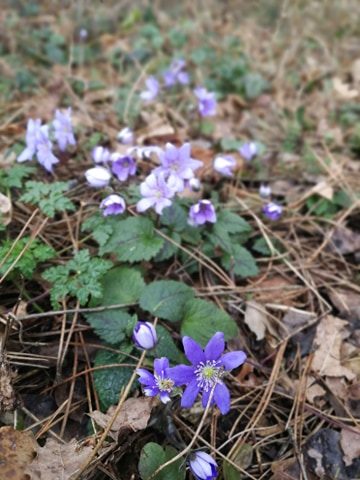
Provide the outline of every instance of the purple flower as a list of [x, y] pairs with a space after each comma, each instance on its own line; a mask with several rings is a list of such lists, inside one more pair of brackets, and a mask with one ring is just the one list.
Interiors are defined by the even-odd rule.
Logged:
[[111, 175], [109, 171], [105, 168], [100, 166], [92, 168], [91, 168], [86, 171], [85, 174], [86, 179], [90, 186], [97, 188], [101, 188], [106, 187], [109, 183], [111, 179]]
[[217, 470], [218, 466], [214, 459], [210, 455], [202, 451], [198, 451], [191, 454], [188, 461], [189, 466], [192, 473], [195, 476], [196, 480], [212, 480], [217, 478], [218, 472]]
[[176, 191], [182, 191], [184, 188], [184, 180], [188, 180], [194, 177], [194, 171], [198, 169], [203, 163], [200, 161], [191, 158], [191, 147], [190, 143], [186, 143], [182, 146], [178, 148], [170, 143], [168, 143], [164, 152], [161, 152], [159, 156], [162, 165], [154, 170], [155, 173], [162, 173], [167, 177], [172, 178], [173, 182], [176, 186]]
[[129, 176], [135, 175], [136, 171], [136, 161], [133, 157], [129, 156], [124, 156], [118, 153], [113, 153], [111, 156], [112, 163], [111, 168], [113, 173], [118, 179], [118, 180], [123, 182], [127, 180]]
[[138, 212], [143, 212], [150, 208], [154, 208], [156, 212], [161, 216], [163, 209], [171, 205], [172, 203], [170, 199], [175, 195], [176, 189], [176, 185], [173, 178], [169, 177], [166, 181], [164, 174], [157, 174], [151, 173], [140, 186], [140, 192], [143, 198], [138, 202], [136, 207]]
[[254, 142], [246, 142], [240, 147], [239, 151], [240, 155], [247, 161], [251, 161], [258, 153], [258, 148], [256, 143]]
[[157, 342], [157, 336], [155, 328], [150, 322], [145, 322], [139, 321], [135, 326], [133, 332], [133, 340], [136, 345], [140, 348], [146, 350], [154, 348]]
[[204, 225], [206, 222], [215, 223], [217, 219], [215, 209], [213, 205], [210, 200], [200, 200], [198, 203], [190, 207], [189, 214], [188, 223], [193, 226]]
[[119, 142], [126, 145], [130, 145], [133, 144], [134, 138], [134, 134], [132, 130], [128, 127], [125, 127], [117, 134], [117, 138]]
[[143, 91], [140, 93], [140, 97], [143, 101], [150, 102], [154, 100], [158, 95], [160, 89], [158, 80], [153, 76], [151, 76], [147, 78], [145, 82], [147, 89]]
[[243, 351], [234, 351], [222, 355], [225, 348], [224, 335], [222, 332], [217, 332], [209, 341], [204, 350], [202, 349], [200, 345], [191, 338], [186, 335], [183, 339], [183, 344], [186, 356], [192, 364], [191, 366], [183, 365], [176, 366], [168, 370], [169, 376], [177, 383], [187, 385], [181, 400], [181, 406], [185, 408], [190, 408], [194, 403], [196, 398], [201, 391], [202, 394], [202, 405], [205, 408], [209, 400], [210, 394], [214, 386], [214, 391], [212, 403], [216, 403], [222, 414], [226, 414], [230, 409], [230, 395], [229, 391], [222, 380], [226, 371], [230, 371], [244, 363], [247, 357]]
[[230, 155], [220, 155], [215, 158], [213, 165], [215, 170], [219, 173], [225, 176], [230, 177], [233, 175], [233, 170], [235, 169], [236, 165], [236, 161], [234, 157]]
[[216, 98], [214, 92], [209, 92], [206, 88], [202, 87], [198, 87], [193, 91], [198, 101], [198, 108], [199, 112], [202, 117], [210, 116], [214, 116], [216, 114], [217, 104]]
[[163, 72], [163, 76], [165, 87], [172, 87], [177, 84], [186, 85], [189, 83], [189, 77], [188, 73], [184, 71], [186, 63], [183, 59], [175, 59], [171, 64], [168, 70]]
[[103, 211], [103, 216], [109, 216], [122, 214], [125, 210], [126, 206], [125, 202], [123, 198], [116, 194], [112, 194], [108, 196], [101, 202], [100, 207]]
[[169, 377], [167, 372], [169, 367], [169, 362], [166, 357], [162, 357], [162, 358], [154, 360], [154, 374], [152, 374], [145, 369], [138, 369], [136, 373], [140, 376], [139, 381], [144, 387], [144, 394], [151, 397], [159, 395], [161, 402], [165, 404], [171, 400], [170, 395], [169, 395], [172, 391], [175, 384], [174, 380]]
[[101, 163], [105, 164], [109, 161], [110, 157], [110, 152], [107, 148], [97, 145], [92, 151], [92, 155], [93, 159], [96, 164], [101, 164]]
[[71, 119], [71, 115], [72, 111], [70, 106], [64, 113], [59, 110], [55, 110], [55, 118], [53, 122], [54, 131], [54, 135], [57, 142], [60, 150], [63, 151], [66, 149], [67, 145], [76, 145], [76, 141], [74, 136], [72, 124]]
[[269, 198], [271, 195], [272, 191], [270, 186], [266, 184], [261, 184], [259, 189], [259, 193], [260, 197], [264, 198]]
[[36, 152], [38, 137], [39, 139], [41, 124], [41, 119], [29, 119], [27, 123], [26, 142], [26, 147], [16, 160], [19, 162], [24, 162], [32, 159]]
[[282, 206], [274, 202], [270, 202], [264, 205], [262, 210], [265, 216], [269, 219], [273, 221], [277, 220], [281, 217], [283, 210]]
[[36, 148], [36, 156], [39, 163], [49, 172], [53, 172], [53, 165], [59, 163], [59, 159], [52, 153], [52, 143], [49, 138], [48, 133], [48, 126], [44, 125], [39, 129], [37, 137]]

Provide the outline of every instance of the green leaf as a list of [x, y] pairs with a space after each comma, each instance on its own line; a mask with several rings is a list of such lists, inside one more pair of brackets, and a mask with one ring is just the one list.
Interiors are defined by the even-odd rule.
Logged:
[[[175, 457], [178, 452], [172, 447], [167, 446], [164, 450], [160, 445], [153, 442], [145, 444], [141, 452], [138, 468], [142, 480], [148, 480], [157, 469], [163, 464], [174, 457]], [[182, 458], [165, 468], [154, 477], [154, 480], [184, 480], [186, 472], [184, 462]]]
[[220, 142], [221, 150], [225, 152], [234, 151], [238, 150], [241, 147], [242, 143], [241, 141], [231, 138], [222, 138]]
[[181, 327], [181, 334], [189, 336], [204, 346], [216, 332], [220, 331], [224, 333], [226, 340], [228, 340], [236, 336], [238, 332], [237, 326], [233, 319], [225, 312], [216, 307], [213, 303], [199, 299], [193, 299], [186, 302], [183, 321]]
[[252, 229], [251, 225], [247, 221], [237, 214], [228, 210], [222, 210], [218, 213], [217, 220], [215, 225], [218, 229], [222, 229], [226, 231], [226, 232], [230, 234], [245, 233], [251, 233]]
[[[253, 456], [253, 447], [249, 444], [245, 443], [241, 443], [234, 453], [232, 454], [231, 459], [234, 463], [244, 470], [246, 470], [251, 465]], [[236, 480], [243, 479], [247, 478], [247, 475], [243, 475], [233, 466], [229, 463], [225, 461], [223, 464], [223, 470], [224, 480]]]
[[194, 296], [193, 290], [188, 286], [183, 283], [171, 280], [159, 280], [151, 283], [144, 289], [140, 298], [140, 306], [154, 315], [172, 322], [180, 321], [183, 315], [185, 303]]
[[[102, 408], [105, 412], [111, 405], [118, 403], [120, 393], [127, 385], [132, 375], [135, 365], [133, 368], [127, 367], [115, 367], [102, 369], [94, 371], [94, 384], [100, 400]], [[97, 352], [94, 364], [95, 367], [111, 364], [124, 363], [129, 363], [125, 355], [115, 353], [104, 350], [101, 350]], [[135, 381], [131, 389], [134, 390], [137, 386]], [[129, 346], [128, 351], [131, 352], [132, 346]]]
[[23, 184], [24, 179], [26, 178], [35, 171], [35, 168], [27, 165], [21, 164], [14, 164], [10, 169], [6, 170], [0, 170], [0, 185], [5, 188], [21, 188]]
[[[177, 253], [178, 249], [178, 248], [175, 244], [168, 240], [164, 239], [164, 243], [161, 249], [154, 259], [155, 262], [160, 262], [166, 260], [167, 260], [172, 257]], [[167, 236], [173, 240], [178, 244], [181, 244], [181, 237], [179, 233], [175, 232], [176, 231], [170, 232], [166, 231]]]
[[46, 216], [53, 218], [56, 212], [69, 211], [74, 211], [75, 207], [74, 203], [66, 197], [64, 196], [64, 192], [68, 191], [70, 187], [70, 182], [55, 182], [48, 184], [41, 182], [33, 181], [29, 181], [25, 183], [26, 188], [26, 192], [19, 198], [26, 203], [37, 205]]
[[188, 214], [184, 208], [175, 201], [170, 207], [164, 209], [163, 213], [160, 218], [162, 224], [171, 228], [178, 232], [183, 231], [188, 225], [187, 221], [188, 217]]
[[110, 216], [106, 217], [98, 213], [93, 215], [84, 221], [81, 228], [82, 231], [90, 231], [92, 236], [97, 243], [101, 246], [105, 245], [109, 238], [113, 232], [114, 226], [119, 219], [111, 217]]
[[119, 345], [124, 339], [129, 331], [132, 331], [137, 321], [136, 315], [131, 316], [130, 314], [125, 311], [120, 309], [108, 310], [86, 314], [86, 319], [100, 338], [105, 342], [111, 345]]
[[106, 253], [110, 252], [115, 254], [119, 260], [123, 261], [134, 262], [145, 260], [149, 260], [157, 254], [163, 245], [164, 241], [155, 232], [153, 223], [147, 218], [141, 217], [133, 217], [122, 221], [118, 221], [114, 228], [113, 232], [106, 244], [101, 249], [102, 253]]
[[184, 361], [184, 356], [177, 347], [170, 334], [163, 326], [157, 324], [156, 331], [157, 331], [158, 343], [154, 349], [148, 352], [153, 358], [167, 357], [172, 361], [176, 363], [180, 363]]
[[266, 89], [268, 85], [266, 81], [261, 74], [257, 73], [247, 73], [244, 77], [243, 81], [244, 81], [245, 94], [248, 99], [254, 99], [260, 95]]
[[271, 255], [271, 251], [269, 247], [267, 242], [264, 237], [258, 237], [253, 244], [252, 247], [253, 250], [265, 256], [269, 256]]
[[231, 253], [226, 253], [222, 256], [221, 261], [222, 265], [226, 270], [230, 272], [234, 272], [234, 274], [244, 278], [251, 276], [254, 276], [258, 274], [258, 268], [255, 260], [251, 253], [246, 249], [239, 245], [233, 245]]
[[106, 305], [129, 304], [137, 303], [141, 294], [145, 287], [145, 283], [140, 272], [134, 268], [124, 267], [116, 267], [106, 273], [101, 280], [101, 282], [103, 293], [101, 300], [97, 301], [95, 305]]

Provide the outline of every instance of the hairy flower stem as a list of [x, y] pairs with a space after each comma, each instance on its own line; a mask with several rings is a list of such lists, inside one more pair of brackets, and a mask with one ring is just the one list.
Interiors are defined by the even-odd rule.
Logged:
[[174, 457], [165, 463], [160, 466], [147, 480], [153, 480], [158, 474], [162, 470], [178, 460], [188, 453], [191, 449], [193, 445], [198, 437], [203, 426], [205, 420], [209, 411], [217, 382], [215, 382], [211, 390], [207, 404], [204, 412], [200, 422], [196, 431], [192, 439], [188, 445]]

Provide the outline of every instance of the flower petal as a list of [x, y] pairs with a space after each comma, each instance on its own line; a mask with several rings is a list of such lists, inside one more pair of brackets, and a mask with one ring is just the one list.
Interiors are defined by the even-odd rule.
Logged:
[[143, 369], [139, 368], [138, 370], [137, 368], [137, 374], [138, 374], [140, 378], [138, 380], [141, 384], [149, 386], [154, 386], [155, 384], [155, 380], [154, 375], [145, 369]]
[[143, 198], [137, 203], [136, 208], [139, 213], [143, 212], [150, 208], [154, 205], [155, 201], [153, 198]]
[[231, 370], [241, 365], [246, 361], [247, 357], [246, 353], [242, 351], [234, 351], [224, 354], [221, 358], [221, 362], [225, 369], [230, 371]]
[[[202, 404], [203, 408], [206, 408], [212, 390], [210, 387], [207, 391], [203, 391], [202, 394]], [[212, 405], [214, 402], [214, 398], [213, 396], [211, 403]]]
[[177, 385], [182, 385], [190, 383], [194, 378], [195, 377], [194, 372], [194, 368], [191, 366], [181, 365], [179, 365], [174, 367], [166, 369], [166, 376], [167, 376], [173, 380]]
[[186, 356], [192, 364], [197, 365], [198, 363], [203, 362], [206, 360], [205, 355], [200, 345], [191, 338], [187, 336], [186, 335], [183, 339], [183, 344]]
[[222, 414], [224, 415], [228, 413], [230, 409], [230, 394], [228, 388], [222, 383], [218, 383], [214, 391], [214, 399]]
[[189, 408], [193, 405], [198, 394], [200, 390], [200, 388], [197, 383], [197, 379], [193, 379], [188, 385], [185, 390], [182, 397], [181, 402], [181, 406], [184, 408]]
[[213, 336], [209, 341], [205, 348], [205, 354], [206, 360], [218, 360], [225, 348], [224, 332], [216, 332]]
[[162, 375], [162, 374], [165, 370], [165, 369], [169, 368], [169, 361], [166, 357], [162, 357], [159, 359], [155, 359], [154, 362], [154, 370], [157, 375]]

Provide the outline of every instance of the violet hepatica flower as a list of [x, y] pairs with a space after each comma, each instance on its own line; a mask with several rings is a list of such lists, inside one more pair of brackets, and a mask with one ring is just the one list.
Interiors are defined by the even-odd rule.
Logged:
[[133, 340], [136, 345], [140, 348], [146, 350], [154, 348], [158, 341], [156, 331], [154, 325], [149, 322], [138, 321], [134, 328], [133, 333]]
[[262, 210], [265, 216], [269, 219], [273, 221], [279, 220], [282, 214], [283, 210], [282, 206], [274, 202], [270, 202], [264, 205]]
[[171, 64], [169, 68], [163, 73], [163, 77], [165, 85], [165, 87], [172, 87], [178, 84], [185, 85], [189, 84], [189, 77], [188, 73], [184, 70], [186, 63], [183, 59], [175, 59]]
[[41, 123], [41, 119], [29, 119], [27, 123], [26, 142], [26, 148], [22, 152], [17, 159], [18, 162], [24, 162], [32, 159], [36, 152], [38, 139], [40, 134]]
[[223, 381], [225, 373], [243, 364], [247, 357], [244, 351], [235, 351], [223, 354], [225, 347], [224, 334], [218, 331], [209, 341], [204, 350], [201, 347], [198, 343], [186, 335], [183, 339], [183, 344], [186, 356], [192, 364], [191, 366], [183, 365], [179, 365], [169, 369], [168, 372], [171, 378], [176, 382], [187, 386], [181, 398], [181, 406], [185, 408], [189, 408], [193, 405], [198, 394], [202, 392], [202, 404], [205, 409], [213, 389], [214, 391], [211, 403], [216, 403], [222, 414], [226, 414], [230, 409], [230, 393]]
[[100, 207], [103, 211], [103, 216], [110, 216], [122, 214], [125, 210], [126, 208], [126, 204], [123, 198], [116, 194], [112, 194], [108, 196], [101, 202]]
[[176, 187], [176, 191], [181, 192], [184, 188], [184, 181], [189, 180], [194, 177], [194, 171], [202, 166], [203, 162], [191, 158], [191, 147], [190, 143], [186, 143], [178, 148], [170, 143], [167, 143], [165, 151], [161, 152], [159, 156], [161, 162], [161, 166], [155, 169], [155, 173], [162, 173], [167, 177], [171, 178], [173, 183]]
[[174, 178], [170, 177], [167, 180], [163, 173], [157, 173], [159, 174], [151, 173], [140, 185], [140, 192], [143, 198], [138, 202], [136, 207], [138, 212], [144, 212], [150, 208], [154, 208], [157, 214], [161, 215], [164, 208], [169, 207], [172, 203], [171, 198], [176, 194], [176, 183], [174, 182]]
[[269, 198], [271, 195], [272, 191], [270, 186], [266, 184], [261, 184], [259, 189], [259, 193], [260, 197], [264, 198]]
[[76, 141], [74, 136], [72, 123], [71, 119], [71, 115], [72, 111], [70, 106], [65, 112], [58, 110], [55, 111], [55, 118], [53, 122], [54, 131], [54, 135], [57, 142], [60, 150], [65, 152], [67, 145], [76, 145]]
[[205, 224], [207, 222], [211, 223], [215, 223], [217, 219], [215, 209], [213, 205], [210, 200], [200, 200], [198, 203], [190, 207], [189, 214], [188, 223], [193, 226], [197, 226]]
[[85, 174], [86, 179], [89, 185], [96, 188], [101, 188], [106, 187], [109, 183], [111, 179], [111, 173], [105, 168], [100, 166], [96, 166], [98, 167], [91, 168], [86, 171]]
[[165, 357], [154, 360], [154, 375], [145, 369], [139, 368], [136, 373], [140, 376], [139, 381], [143, 386], [144, 395], [152, 397], [159, 395], [161, 402], [165, 404], [171, 400], [170, 395], [173, 389], [176, 384], [173, 379], [169, 377], [168, 373], [169, 365], [169, 360]]
[[92, 157], [95, 163], [98, 164], [105, 164], [109, 161], [110, 157], [110, 151], [106, 148], [102, 146], [98, 145], [92, 151]]
[[198, 108], [199, 112], [202, 117], [210, 116], [214, 116], [216, 114], [217, 104], [216, 98], [214, 92], [209, 92], [206, 88], [202, 87], [198, 87], [193, 91], [198, 101]]
[[143, 91], [140, 93], [140, 97], [143, 101], [150, 102], [154, 100], [158, 95], [160, 89], [158, 80], [153, 76], [151, 76], [147, 78], [145, 82], [147, 89]]
[[45, 126], [40, 127], [37, 138], [36, 147], [36, 156], [39, 163], [49, 172], [53, 172], [53, 165], [59, 163], [59, 159], [52, 153], [52, 143], [49, 138], [48, 131], [48, 125], [43, 125]]
[[258, 153], [258, 148], [256, 143], [254, 142], [246, 142], [240, 147], [239, 151], [240, 155], [247, 161], [251, 161]]
[[188, 461], [189, 466], [192, 473], [197, 480], [212, 480], [217, 478], [218, 472], [218, 466], [214, 459], [210, 455], [202, 451], [198, 451], [191, 454]]
[[132, 145], [134, 141], [134, 134], [132, 130], [128, 127], [124, 127], [117, 135], [117, 140], [121, 143], [125, 145]]
[[230, 155], [218, 155], [214, 160], [214, 161], [213, 165], [215, 170], [222, 175], [227, 177], [231, 177], [236, 166], [236, 161], [234, 157]]
[[135, 158], [127, 155], [125, 156], [118, 153], [113, 153], [111, 156], [111, 162], [112, 160], [111, 168], [112, 172], [118, 179], [118, 180], [123, 182], [127, 180], [131, 176], [135, 175], [136, 171], [136, 162]]

